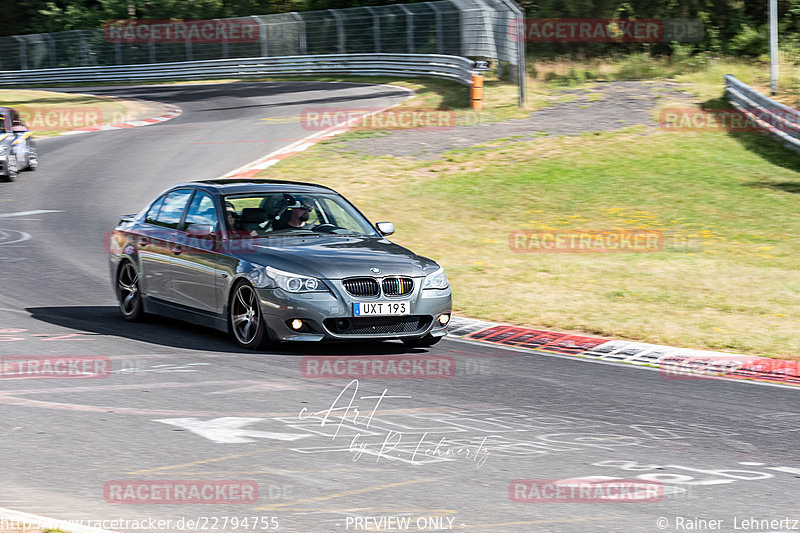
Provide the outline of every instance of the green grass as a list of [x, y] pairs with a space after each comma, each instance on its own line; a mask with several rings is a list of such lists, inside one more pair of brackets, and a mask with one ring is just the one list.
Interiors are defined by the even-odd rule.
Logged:
[[[704, 56], [686, 57], [679, 54], [673, 58], [652, 57], [645, 54], [632, 54], [618, 57], [585, 59], [546, 59], [529, 57], [527, 70], [529, 91], [534, 95], [548, 93], [548, 89], [589, 87], [597, 82], [623, 80], [672, 80], [690, 85], [689, 90], [702, 99], [718, 98], [724, 88], [724, 74], [731, 74], [767, 94], [769, 90], [769, 63], [762, 59], [746, 59]], [[800, 72], [794, 62], [782, 54], [779, 63], [779, 93], [775, 98], [788, 105], [800, 106]]]

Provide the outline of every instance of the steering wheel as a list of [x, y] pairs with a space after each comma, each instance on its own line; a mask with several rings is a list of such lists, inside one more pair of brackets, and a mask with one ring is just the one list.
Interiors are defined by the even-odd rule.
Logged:
[[333, 224], [328, 223], [324, 223], [313, 227], [312, 230], [317, 231], [324, 233], [332, 233], [336, 230], [341, 228]]

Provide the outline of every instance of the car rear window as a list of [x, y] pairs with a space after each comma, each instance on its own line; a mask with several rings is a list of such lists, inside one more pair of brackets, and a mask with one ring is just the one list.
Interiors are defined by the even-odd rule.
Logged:
[[180, 222], [187, 203], [192, 193], [191, 189], [182, 189], [168, 193], [165, 197], [162, 206], [156, 219], [155, 224], [173, 229], [177, 229]]

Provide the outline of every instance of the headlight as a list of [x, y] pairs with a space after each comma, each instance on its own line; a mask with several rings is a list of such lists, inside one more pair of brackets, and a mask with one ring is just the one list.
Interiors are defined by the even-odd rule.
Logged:
[[9, 149], [10, 148], [6, 145], [2, 146], [0, 146], [0, 157], [4, 157], [7, 156]]
[[317, 292], [324, 292], [328, 290], [323, 283], [316, 278], [279, 270], [271, 267], [265, 267], [265, 273], [267, 277], [267, 285], [272, 285], [292, 293]]
[[435, 272], [426, 276], [422, 289], [444, 289], [448, 288], [449, 284], [447, 277], [443, 268], [439, 267]]

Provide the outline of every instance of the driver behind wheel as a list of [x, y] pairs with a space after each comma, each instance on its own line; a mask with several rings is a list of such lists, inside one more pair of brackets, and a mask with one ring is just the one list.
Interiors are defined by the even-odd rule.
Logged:
[[286, 209], [275, 221], [273, 225], [273, 230], [278, 230], [290, 228], [300, 228], [309, 220], [310, 212], [310, 208], [306, 205], [300, 205]]

